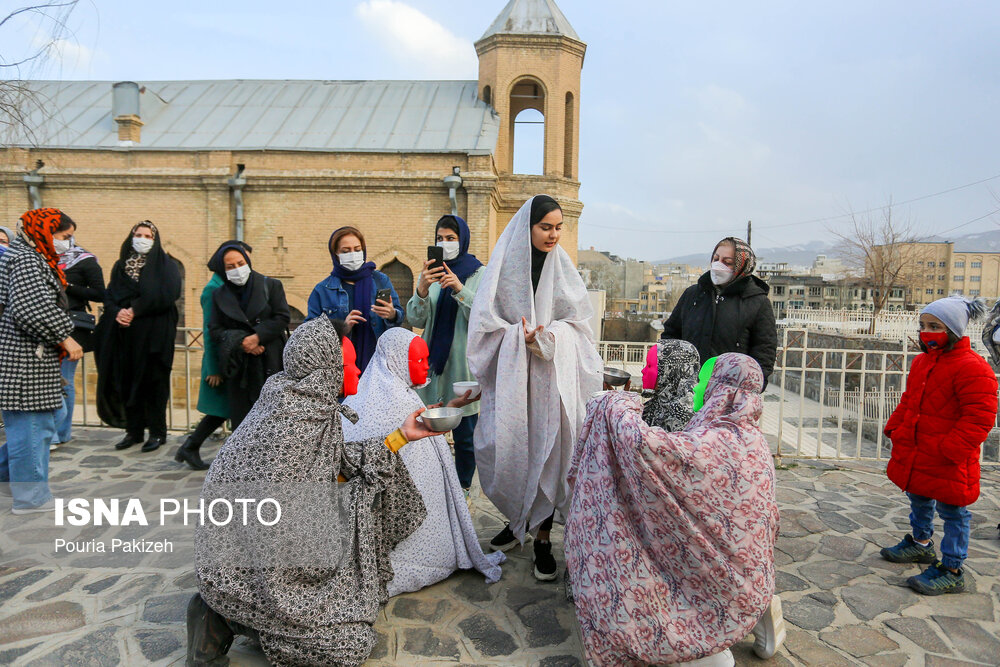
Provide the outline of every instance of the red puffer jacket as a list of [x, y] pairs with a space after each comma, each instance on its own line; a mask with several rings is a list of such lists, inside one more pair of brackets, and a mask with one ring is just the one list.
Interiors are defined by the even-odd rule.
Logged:
[[923, 353], [914, 358], [902, 399], [885, 425], [884, 433], [892, 440], [892, 450], [887, 472], [889, 479], [905, 491], [957, 506], [967, 506], [976, 501], [980, 493], [980, 447], [995, 424], [998, 404], [996, 376], [987, 362], [971, 348], [969, 338], [964, 336], [950, 351]]

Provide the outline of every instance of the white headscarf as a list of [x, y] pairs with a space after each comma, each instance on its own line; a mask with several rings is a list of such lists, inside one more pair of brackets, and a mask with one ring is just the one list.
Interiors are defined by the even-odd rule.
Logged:
[[[500, 552], [484, 555], [458, 479], [451, 450], [443, 435], [408, 443], [399, 453], [420, 493], [427, 511], [427, 517], [418, 529], [397, 545], [390, 555], [395, 578], [388, 584], [389, 595], [415, 591], [444, 579], [458, 569], [475, 568], [484, 574], [488, 584], [499, 580], [505, 556]], [[409, 367], [409, 347], [418, 336], [402, 328], [393, 328], [385, 332], [379, 339], [373, 356], [362, 377], [357, 394], [346, 399], [344, 405], [357, 411], [360, 420], [355, 424], [343, 419], [344, 437], [349, 441], [385, 437], [397, 429], [406, 417], [425, 405], [412, 386]]]
[[[475, 436], [476, 461], [483, 491], [510, 521], [512, 531], [522, 541], [526, 528], [534, 530], [557, 509], [565, 516], [570, 498], [567, 476], [574, 444], [586, 414], [586, 400], [601, 387], [602, 361], [597, 354], [589, 321], [593, 313], [585, 284], [567, 253], [558, 245], [547, 256], [534, 294], [531, 279], [531, 233], [530, 216], [532, 200], [528, 200], [511, 220], [497, 242], [480, 283], [470, 314], [468, 346], [469, 367], [483, 389], [480, 417]], [[526, 318], [530, 327], [545, 326], [537, 342], [544, 358], [534, 355], [525, 344], [521, 317]]]

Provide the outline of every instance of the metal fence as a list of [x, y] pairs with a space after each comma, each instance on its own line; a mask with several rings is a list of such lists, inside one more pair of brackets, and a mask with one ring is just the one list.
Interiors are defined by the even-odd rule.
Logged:
[[[764, 396], [764, 411], [760, 424], [777, 457], [882, 460], [887, 459], [892, 446], [882, 433], [883, 426], [899, 400], [911, 361], [920, 352], [902, 337], [895, 347], [882, 340], [880, 350], [864, 349], [865, 337], [844, 339], [843, 345], [856, 347], [828, 347], [829, 337], [819, 338], [820, 331], [791, 328], [779, 329], [779, 345], [775, 368]], [[168, 425], [171, 431], [189, 431], [201, 417], [196, 407], [199, 388], [203, 345], [201, 329], [180, 328], [171, 378], [171, 399], [168, 410]], [[605, 365], [625, 370], [633, 376], [635, 386], [652, 342], [599, 341], [596, 347]], [[96, 369], [89, 353], [78, 367], [75, 423], [86, 426], [101, 425], [96, 410]], [[983, 463], [1000, 464], [1000, 429], [994, 429], [983, 447]]]

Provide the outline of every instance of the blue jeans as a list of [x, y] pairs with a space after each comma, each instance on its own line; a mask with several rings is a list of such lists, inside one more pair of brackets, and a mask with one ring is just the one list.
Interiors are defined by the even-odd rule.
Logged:
[[13, 506], [18, 509], [36, 507], [43, 504], [52, 498], [48, 485], [49, 447], [55, 435], [55, 410], [42, 412], [30, 411], [4, 411], [2, 413], [7, 439], [6, 444], [0, 447], [0, 483], [10, 482], [13, 499]]
[[907, 492], [911, 506], [910, 521], [913, 532], [913, 538], [920, 541], [929, 540], [933, 534], [933, 523], [935, 508], [944, 522], [944, 536], [940, 543], [942, 557], [941, 562], [945, 568], [959, 569], [967, 556], [970, 534], [971, 512], [965, 507], [952, 505]]
[[61, 361], [61, 376], [69, 383], [63, 387], [64, 397], [64, 407], [56, 412], [56, 428], [57, 432], [53, 442], [57, 444], [67, 442], [72, 438], [72, 422], [75, 399], [75, 386], [74, 377], [79, 360], [71, 361], [67, 358]]
[[455, 466], [461, 486], [466, 489], [471, 486], [476, 468], [474, 444], [474, 434], [478, 419], [478, 414], [464, 417], [452, 433], [454, 445]]

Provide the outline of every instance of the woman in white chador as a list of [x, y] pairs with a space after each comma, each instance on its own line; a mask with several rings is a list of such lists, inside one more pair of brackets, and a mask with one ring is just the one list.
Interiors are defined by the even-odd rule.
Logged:
[[562, 228], [562, 210], [556, 201], [547, 195], [536, 195], [519, 209], [499, 238], [480, 283], [470, 315], [468, 346], [469, 366], [483, 388], [479, 423], [475, 435], [476, 459], [483, 491], [510, 522], [491, 542], [493, 550], [506, 550], [524, 541], [525, 531], [535, 531], [534, 574], [539, 581], [556, 579], [557, 569], [548, 536], [556, 509], [565, 517], [571, 497], [567, 476], [575, 443], [586, 414], [586, 400], [602, 387], [602, 362], [596, 351], [590, 322], [593, 312], [585, 285], [569, 255], [558, 244]]
[[[394, 577], [388, 585], [389, 596], [417, 590], [445, 579], [457, 570], [475, 568], [484, 574], [488, 583], [499, 581], [504, 554], [483, 554], [456, 471], [452, 453], [443, 436], [435, 436], [407, 444], [400, 454], [426, 506], [427, 516], [419, 528], [396, 546], [390, 554]], [[427, 383], [429, 350], [425, 341], [405, 329], [395, 328], [386, 331], [379, 339], [373, 356], [361, 379], [358, 393], [344, 401], [360, 415], [356, 425], [343, 421], [345, 439], [383, 437], [398, 428], [397, 414], [405, 416], [425, 406], [413, 388]]]

